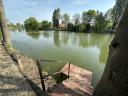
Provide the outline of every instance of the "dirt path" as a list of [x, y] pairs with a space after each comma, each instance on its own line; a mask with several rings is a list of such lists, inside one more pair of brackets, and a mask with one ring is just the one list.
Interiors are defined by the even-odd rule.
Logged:
[[14, 62], [13, 62], [11, 58], [7, 53], [5, 50], [5, 49], [0, 43], [0, 96], [36, 96], [36, 95], [32, 89], [28, 82], [21, 74], [18, 68]]

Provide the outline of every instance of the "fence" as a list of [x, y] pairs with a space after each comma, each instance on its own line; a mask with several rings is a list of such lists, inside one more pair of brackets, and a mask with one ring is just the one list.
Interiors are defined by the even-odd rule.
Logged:
[[52, 73], [53, 74], [43, 75], [41, 66], [39, 65], [42, 63], [39, 63], [43, 61], [44, 62], [50, 62], [63, 63], [67, 63], [68, 62], [69, 66], [68, 67], [68, 78], [70, 75], [70, 63], [71, 62], [66, 61], [62, 61], [52, 60], [36, 60], [38, 69], [39, 71], [39, 73], [41, 81], [42, 88], [44, 92], [46, 92], [44, 79], [49, 76], [53, 76], [54, 75], [62, 73], [60, 71]]

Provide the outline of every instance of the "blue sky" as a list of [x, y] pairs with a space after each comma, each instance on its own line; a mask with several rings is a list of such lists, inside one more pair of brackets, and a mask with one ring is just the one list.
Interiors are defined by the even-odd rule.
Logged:
[[59, 8], [61, 9], [61, 14], [66, 13], [68, 13], [70, 16], [71, 17], [76, 13], [80, 13], [81, 15], [82, 11], [83, 11], [91, 9], [100, 10], [98, 11], [106, 12], [108, 9], [113, 7], [115, 3], [115, 0], [2, 0], [4, 1], [4, 5], [6, 13], [6, 16], [9, 22], [17, 23], [18, 22], [23, 23], [25, 20], [26, 19], [31, 16], [36, 17], [39, 21], [48, 19], [46, 20], [52, 21], [52, 14], [54, 10], [54, 9]]

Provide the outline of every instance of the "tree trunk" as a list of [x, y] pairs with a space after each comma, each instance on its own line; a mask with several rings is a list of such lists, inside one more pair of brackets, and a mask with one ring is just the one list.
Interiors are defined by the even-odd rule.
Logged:
[[10, 32], [9, 31], [7, 26], [7, 22], [4, 10], [4, 8], [2, 0], [0, 0], [0, 21], [1, 29], [3, 36], [3, 40], [7, 46], [8, 45], [11, 46]]
[[99, 82], [94, 92], [93, 96], [128, 96], [128, 2], [124, 11], [122, 18], [119, 24], [114, 38], [111, 43], [109, 47], [109, 54], [106, 66], [103, 74], [102, 77]]

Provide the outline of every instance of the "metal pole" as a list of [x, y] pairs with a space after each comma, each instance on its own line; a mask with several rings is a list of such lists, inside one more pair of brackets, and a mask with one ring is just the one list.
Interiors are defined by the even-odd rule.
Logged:
[[69, 61], [68, 72], [68, 79], [70, 76], [70, 63]]
[[37, 66], [38, 68], [41, 81], [42, 88], [44, 92], [46, 92], [44, 80], [43, 81], [44, 78], [43, 77], [42, 70], [39, 63], [39, 60], [37, 60]]

